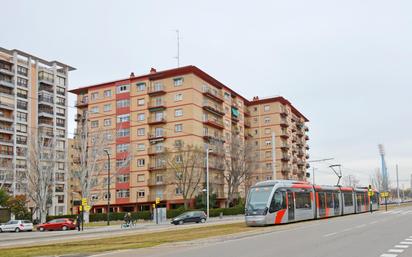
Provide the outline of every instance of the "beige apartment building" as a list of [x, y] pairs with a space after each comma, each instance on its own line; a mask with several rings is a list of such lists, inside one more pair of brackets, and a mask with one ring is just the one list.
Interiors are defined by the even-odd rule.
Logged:
[[53, 194], [49, 206], [49, 215], [65, 214], [67, 203], [67, 187], [66, 183], [67, 173], [66, 149], [67, 145], [67, 109], [66, 102], [67, 96], [68, 74], [73, 68], [57, 61], [47, 61], [19, 50], [8, 50], [0, 47], [0, 183], [13, 195], [25, 194], [24, 178], [28, 171], [30, 153], [28, 149], [33, 138], [40, 132], [46, 137], [56, 139], [56, 153], [58, 160], [55, 169], [52, 185]]
[[[184, 203], [179, 188], [167, 181], [167, 168], [161, 156], [165, 149], [175, 149], [184, 145], [193, 144], [204, 149], [227, 145], [233, 133], [238, 134], [242, 139], [251, 141], [256, 147], [256, 156], [260, 165], [258, 169], [254, 170], [250, 181], [251, 185], [260, 180], [273, 179], [272, 161], [270, 153], [272, 147], [271, 136], [275, 131], [276, 167], [276, 179], [305, 179], [307, 151], [307, 128], [304, 123], [308, 121], [290, 102], [281, 97], [248, 100], [195, 66], [188, 66], [164, 71], [151, 70], [149, 74], [138, 76], [131, 74], [129, 78], [79, 88], [69, 91], [77, 95], [78, 118], [87, 115], [89, 132], [102, 134], [106, 140], [105, 147], [110, 153], [112, 171], [118, 178], [110, 184], [110, 190], [112, 211], [127, 211], [148, 210], [157, 197], [161, 199], [161, 204], [169, 208], [176, 208]], [[220, 205], [224, 204], [226, 193], [224, 178], [225, 167], [219, 160], [221, 156], [211, 153], [209, 163], [211, 187], [211, 192], [216, 194]], [[106, 212], [107, 194], [105, 174], [97, 179], [101, 189], [93, 190], [91, 198], [94, 212]], [[127, 156], [131, 159], [126, 168], [120, 167]]]

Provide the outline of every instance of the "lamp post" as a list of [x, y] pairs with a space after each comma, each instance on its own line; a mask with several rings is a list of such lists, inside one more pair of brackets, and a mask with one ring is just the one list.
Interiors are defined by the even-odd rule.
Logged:
[[108, 191], [107, 200], [107, 224], [109, 227], [110, 223], [110, 157], [109, 153], [107, 149], [104, 149], [104, 152], [107, 154], [108, 166], [107, 186], [107, 193]]
[[206, 150], [206, 192], [206, 203], [207, 215], [207, 219], [209, 219], [209, 153], [214, 151], [208, 147]]

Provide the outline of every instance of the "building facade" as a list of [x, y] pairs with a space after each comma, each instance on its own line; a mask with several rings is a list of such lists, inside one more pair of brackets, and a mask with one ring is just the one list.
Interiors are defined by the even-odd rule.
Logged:
[[[248, 100], [195, 66], [187, 66], [159, 72], [152, 68], [149, 74], [138, 76], [131, 74], [130, 78], [73, 89], [69, 91], [77, 95], [78, 117], [87, 115], [89, 133], [101, 133], [106, 139], [106, 148], [110, 153], [112, 172], [117, 173], [117, 178], [110, 186], [110, 190], [112, 211], [127, 211], [148, 210], [157, 197], [168, 208], [175, 208], [181, 205], [183, 200], [179, 188], [167, 181], [167, 169], [161, 154], [167, 149], [176, 149], [185, 144], [193, 144], [203, 149], [217, 147], [223, 147], [228, 144], [232, 135], [236, 134], [243, 140], [249, 140], [256, 145], [256, 156], [260, 163], [259, 168], [253, 171], [250, 183], [272, 178], [273, 170], [266, 164], [272, 162], [267, 152], [272, 147], [267, 141], [275, 131], [276, 165], [276, 178], [305, 180], [307, 141], [305, 124], [308, 120], [283, 97]], [[226, 195], [226, 189], [223, 175], [226, 169], [220, 160], [224, 157], [211, 153], [209, 159], [210, 179], [212, 187], [211, 192], [216, 194], [219, 204], [223, 206]], [[108, 193], [104, 186], [92, 193], [93, 212], [105, 212]], [[131, 157], [127, 167], [117, 168], [127, 156]], [[106, 177], [103, 173], [96, 184], [103, 185]]]
[[13, 195], [25, 194], [24, 178], [28, 171], [30, 153], [29, 148], [33, 138], [41, 132], [45, 137], [56, 139], [56, 153], [58, 160], [55, 169], [52, 188], [53, 193], [49, 206], [49, 215], [66, 214], [67, 201], [67, 186], [66, 182], [67, 176], [66, 158], [67, 146], [67, 110], [66, 101], [67, 97], [68, 73], [75, 68], [56, 61], [47, 61], [19, 50], [8, 50], [0, 47], [0, 165], [0, 182]]

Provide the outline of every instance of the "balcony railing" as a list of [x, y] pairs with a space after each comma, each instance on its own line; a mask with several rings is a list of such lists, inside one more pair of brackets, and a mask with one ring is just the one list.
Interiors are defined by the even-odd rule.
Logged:
[[223, 135], [217, 135], [210, 133], [205, 133], [207, 132], [203, 133], [203, 137], [205, 140], [212, 141], [218, 141], [223, 142], [225, 141]]
[[211, 98], [220, 102], [223, 102], [223, 95], [221, 91], [217, 89], [213, 89], [210, 87], [203, 87], [202, 91], [205, 96], [211, 97]]
[[53, 104], [54, 101], [52, 97], [45, 97], [41, 95], [40, 95], [38, 99], [40, 103], [41, 102], [44, 102]]
[[217, 119], [210, 117], [205, 117], [203, 121], [204, 124], [220, 129], [223, 129], [224, 127], [223, 120], [219, 119]]
[[281, 158], [282, 161], [289, 161], [290, 159], [290, 155], [288, 154], [283, 154]]
[[3, 102], [0, 101], [0, 108], [2, 107], [8, 109], [14, 110], [14, 104]]
[[150, 132], [148, 136], [149, 138], [149, 140], [160, 139], [164, 139], [166, 137], [166, 133], [165, 131], [159, 132], [160, 131], [155, 132], [157, 131], [154, 131]]
[[222, 107], [217, 104], [216, 104], [211, 101], [207, 101], [207, 100], [203, 102], [203, 109], [207, 110], [215, 114], [223, 116], [225, 114]]
[[164, 117], [149, 116], [148, 124], [152, 125], [157, 124], [167, 123], [166, 122], [166, 118]]
[[150, 146], [148, 150], [148, 154], [150, 155], [161, 154], [165, 152], [165, 148], [163, 147], [157, 147], [153, 145], [154, 146]]
[[149, 170], [157, 170], [166, 169], [166, 165], [165, 161], [163, 162], [151, 161], [149, 164]]
[[151, 101], [148, 103], [148, 107], [149, 109], [156, 108], [166, 108], [166, 101], [162, 100], [163, 101]]
[[288, 127], [289, 125], [289, 121], [288, 123], [287, 119], [283, 118], [281, 118], [280, 122], [280, 126], [284, 127]]
[[157, 85], [153, 85], [148, 88], [148, 94], [151, 95], [157, 95], [166, 93], [165, 90], [165, 88], [163, 84], [155, 84]]
[[44, 85], [40, 85], [39, 90], [40, 91], [46, 91], [51, 93], [55, 92], [53, 90], [53, 87], [51, 86]]
[[8, 126], [0, 125], [0, 131], [4, 131], [3, 132], [5, 131], [11, 133], [15, 132], [14, 131], [14, 128], [12, 126]]
[[0, 143], [13, 143], [13, 139], [11, 137], [10, 139], [4, 138], [0, 138]]
[[0, 155], [13, 156], [13, 151], [1, 150], [0, 151]]
[[2, 78], [0, 78], [0, 85], [12, 88], [14, 88], [14, 80], [9, 80]]
[[12, 76], [14, 76], [14, 69], [12, 69], [4, 67], [0, 67], [0, 73], [6, 74]]

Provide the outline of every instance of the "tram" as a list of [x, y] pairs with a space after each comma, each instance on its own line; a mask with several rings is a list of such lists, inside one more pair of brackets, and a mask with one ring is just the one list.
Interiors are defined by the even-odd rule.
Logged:
[[370, 203], [372, 206], [372, 210], [379, 210], [379, 194], [377, 190], [373, 190], [373, 196], [368, 196], [368, 187], [362, 187], [357, 188], [336, 186], [325, 186], [313, 185], [307, 182], [284, 180], [271, 180], [258, 183], [250, 188], [246, 202], [245, 211], [245, 221], [248, 226], [262, 226], [274, 224], [281, 224], [305, 220], [326, 218], [336, 216], [361, 213], [370, 211]]

